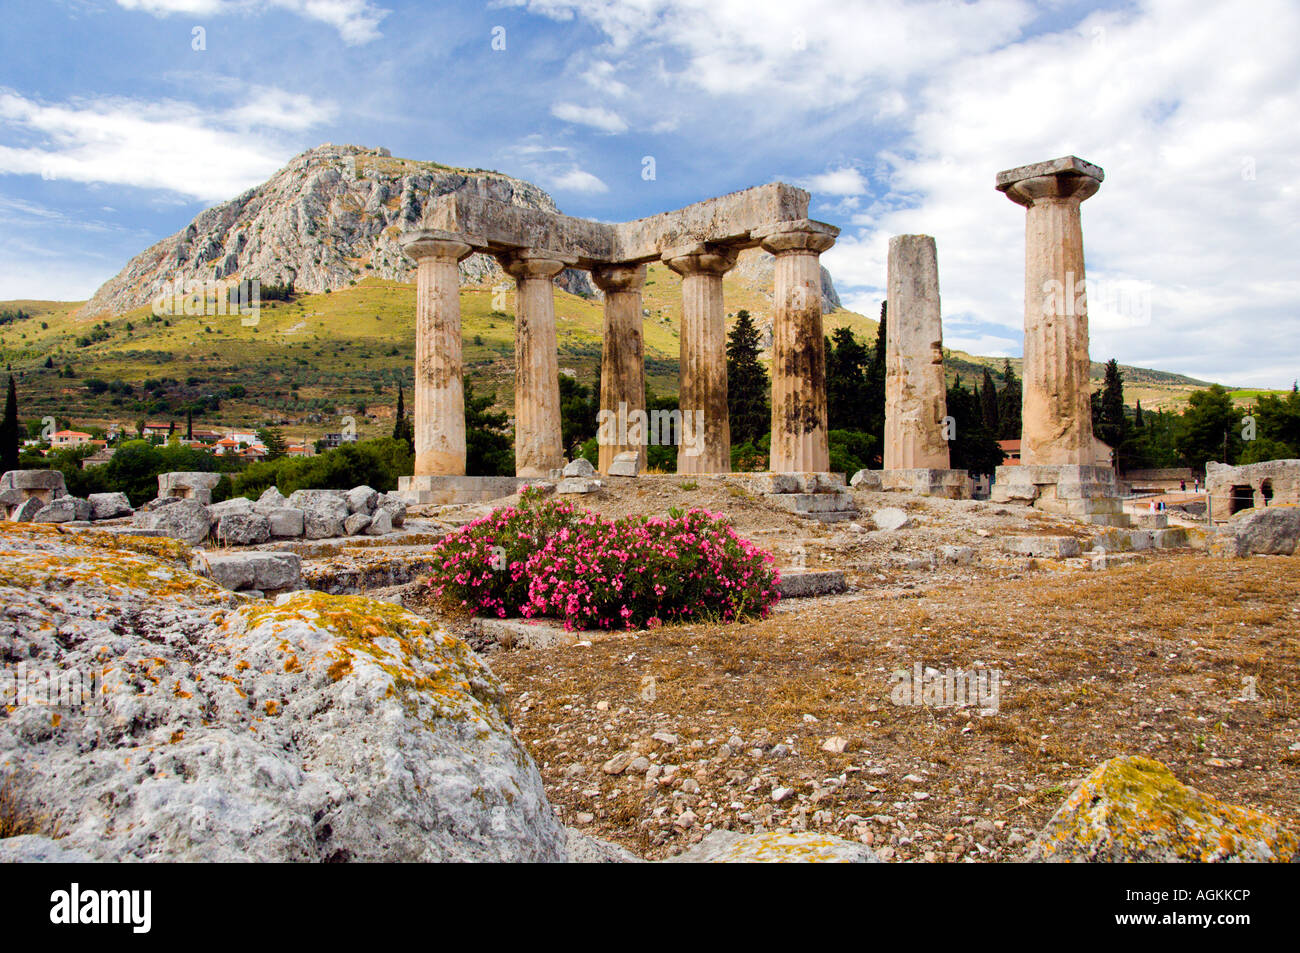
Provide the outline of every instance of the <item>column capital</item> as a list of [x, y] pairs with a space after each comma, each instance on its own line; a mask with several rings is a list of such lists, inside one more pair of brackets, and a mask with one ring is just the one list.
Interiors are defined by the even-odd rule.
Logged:
[[404, 253], [409, 257], [416, 260], [427, 257], [453, 260], [459, 262], [475, 251], [478, 243], [460, 233], [431, 229], [404, 232], [399, 239], [399, 245]]
[[522, 249], [514, 251], [497, 253], [496, 257], [505, 271], [517, 280], [534, 279], [550, 279], [568, 267], [576, 263], [576, 259], [556, 252], [537, 249]]
[[801, 219], [776, 223], [750, 231], [751, 238], [759, 239], [763, 249], [774, 255], [800, 252], [818, 254], [830, 249], [840, 231], [837, 227], [807, 219]]
[[1104, 178], [1104, 169], [1073, 155], [999, 172], [996, 178], [996, 189], [1004, 193], [1011, 201], [1029, 208], [1040, 201], [1047, 200], [1082, 202], [1097, 192]]
[[669, 249], [662, 253], [661, 258], [669, 268], [680, 275], [702, 274], [722, 275], [736, 265], [738, 250], [729, 246], [698, 242]]
[[648, 271], [644, 264], [622, 263], [593, 265], [590, 276], [597, 287], [604, 293], [617, 292], [638, 291], [644, 286]]

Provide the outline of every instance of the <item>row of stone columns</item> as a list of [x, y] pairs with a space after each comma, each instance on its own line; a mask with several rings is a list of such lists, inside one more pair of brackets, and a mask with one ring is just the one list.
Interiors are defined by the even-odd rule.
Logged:
[[[775, 471], [825, 471], [829, 467], [819, 255], [833, 244], [837, 229], [805, 220], [779, 224], [754, 235], [775, 258], [771, 468]], [[466, 460], [458, 264], [475, 249], [455, 234], [430, 232], [405, 248], [418, 263], [415, 423], [417, 475], [464, 475]], [[679, 473], [730, 472], [730, 431], [728, 418], [725, 311], [721, 278], [736, 264], [737, 250], [724, 244], [700, 243], [663, 252], [662, 261], [682, 278], [678, 458]], [[539, 478], [564, 465], [559, 402], [556, 328], [552, 279], [574, 261], [543, 250], [524, 250], [498, 255], [504, 268], [517, 282], [515, 369], [516, 475]], [[600, 404], [621, 422], [646, 409], [641, 299], [647, 268], [640, 263], [610, 263], [592, 267], [593, 282], [605, 293]], [[619, 441], [600, 446], [599, 470], [606, 473], [618, 453], [635, 449], [644, 468], [648, 432], [619, 427]]]

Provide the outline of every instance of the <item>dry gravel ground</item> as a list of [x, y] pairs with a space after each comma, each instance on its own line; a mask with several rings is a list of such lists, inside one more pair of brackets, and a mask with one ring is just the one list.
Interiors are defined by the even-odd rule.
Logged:
[[[1143, 754], [1166, 763], [1181, 780], [1225, 800], [1263, 810], [1300, 825], [1300, 558], [1214, 559], [1186, 550], [1148, 555], [1133, 565], [1091, 572], [1074, 563], [1000, 557], [997, 538], [1011, 534], [1090, 535], [1092, 529], [1015, 507], [855, 491], [863, 530], [811, 522], [783, 513], [723, 481], [660, 479], [573, 499], [610, 516], [696, 505], [727, 512], [741, 532], [770, 546], [787, 567], [801, 555], [808, 568], [844, 568], [853, 589], [826, 599], [785, 601], [768, 620], [725, 626], [696, 625], [592, 636], [575, 647], [494, 654], [489, 663], [507, 686], [515, 728], [542, 768], [549, 795], [567, 823], [653, 858], [674, 854], [718, 827], [739, 831], [815, 828], [862, 840], [892, 860], [977, 861], [1016, 859], [1079, 779], [1100, 761], [1122, 754]], [[891, 672], [922, 668], [999, 670], [1002, 682], [998, 711], [893, 704]], [[914, 559], [943, 545], [970, 545], [977, 553], [975, 566], [918, 567]], [[870, 531], [869, 513], [882, 505], [907, 509], [914, 525], [895, 532]], [[456, 523], [475, 508], [439, 514]]]

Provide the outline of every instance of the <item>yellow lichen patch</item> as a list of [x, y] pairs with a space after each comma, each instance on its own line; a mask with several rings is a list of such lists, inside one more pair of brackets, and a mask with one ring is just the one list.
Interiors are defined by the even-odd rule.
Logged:
[[269, 716], [273, 716], [277, 714], [279, 707], [279, 703], [274, 700], [268, 700], [265, 704], [265, 708], [266, 712]]
[[[324, 651], [335, 658], [326, 671], [335, 682], [347, 677], [377, 678], [384, 696], [396, 698], [410, 717], [430, 726], [439, 719], [477, 719], [496, 731], [508, 726], [502, 691], [494, 676], [464, 642], [435, 628], [430, 622], [396, 605], [357, 596], [338, 596], [311, 591], [296, 593], [278, 605], [249, 605], [228, 617], [227, 628], [232, 634], [258, 631], [287, 648], [291, 639], [303, 639], [304, 624], [310, 630], [329, 632], [338, 642]], [[301, 650], [319, 652], [319, 648], [300, 644]]]
[[1113, 758], [1093, 770], [1067, 799], [1047, 827], [1036, 850], [1046, 859], [1065, 859], [1134, 860], [1151, 858], [1154, 852], [1179, 860], [1213, 862], [1240, 859], [1241, 852], [1249, 851], [1251, 859], [1291, 860], [1300, 848], [1300, 839], [1275, 819], [1252, 809], [1229, 805], [1179, 782], [1164, 764], [1142, 757]]
[[744, 837], [728, 847], [713, 859], [716, 863], [850, 863], [852, 859], [846, 855], [845, 842], [833, 836], [809, 832], [767, 832]]

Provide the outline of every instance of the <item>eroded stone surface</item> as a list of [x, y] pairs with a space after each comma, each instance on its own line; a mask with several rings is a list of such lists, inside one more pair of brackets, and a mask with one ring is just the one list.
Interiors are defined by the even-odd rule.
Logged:
[[1179, 782], [1165, 765], [1143, 757], [1127, 756], [1108, 760], [1093, 770], [1063, 804], [1030, 847], [1028, 860], [1056, 862], [1287, 862], [1296, 856], [1300, 839], [1274, 819], [1258, 811], [1226, 804]]

